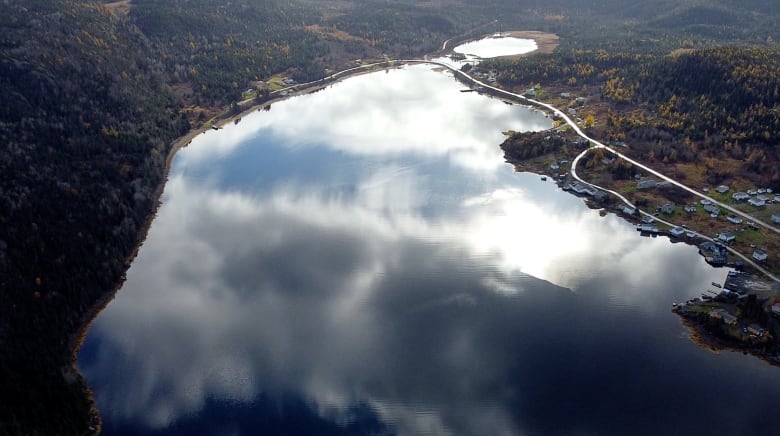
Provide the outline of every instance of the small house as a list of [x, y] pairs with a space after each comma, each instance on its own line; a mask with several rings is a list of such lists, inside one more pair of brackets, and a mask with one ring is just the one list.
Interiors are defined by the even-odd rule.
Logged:
[[560, 98], [565, 99], [569, 99], [571, 96], [571, 94], [567, 92], [564, 92], [560, 93]]
[[656, 187], [657, 185], [656, 181], [648, 178], [641, 178], [637, 183], [637, 189], [651, 189]]
[[725, 231], [720, 233], [719, 232], [717, 239], [722, 242], [726, 244], [727, 244], [731, 243], [735, 241], [736, 237], [733, 232]]
[[671, 203], [667, 203], [663, 205], [662, 205], [660, 209], [662, 213], [666, 214], [670, 214], [674, 213], [675, 209], [675, 206]]
[[586, 102], [586, 98], [584, 97], [577, 97], [575, 100], [575, 102], [579, 105], [584, 105]]
[[712, 201], [707, 199], [701, 199], [700, 202], [700, 204], [705, 205], [703, 206], [712, 205]]
[[719, 215], [720, 213], [720, 209], [716, 206], [715, 206], [711, 203], [704, 206], [703, 209], [710, 214]]
[[623, 205], [621, 209], [623, 213], [627, 214], [628, 215], [634, 215], [636, 212], [636, 208], [633, 207], [628, 205]]
[[648, 215], [644, 215], [641, 220], [643, 224], [652, 224], [655, 220], [656, 219], [652, 216]]
[[760, 249], [755, 249], [752, 255], [753, 259], [757, 260], [758, 261], [764, 261], [768, 258], [768, 254], [764, 251]]
[[766, 202], [761, 198], [757, 197], [753, 197], [748, 200], [748, 204], [755, 207], [761, 207], [765, 206]]
[[697, 207], [695, 203], [691, 203], [693, 204], [686, 204], [684, 208], [685, 212], [690, 213], [694, 213], [697, 211]]
[[719, 193], [723, 194], [729, 191], [729, 187], [725, 185], [719, 185], [715, 190]]
[[771, 312], [776, 315], [780, 316], [780, 302], [776, 302], [771, 308]]
[[686, 230], [682, 227], [675, 227], [670, 230], [670, 235], [676, 238], [681, 238], [686, 232]]
[[644, 223], [640, 225], [639, 229], [641, 233], [650, 234], [656, 234], [660, 231], [659, 230], [657, 226], [653, 224]]
[[733, 215], [729, 215], [727, 218], [728, 221], [734, 224], [740, 224], [744, 221], [739, 216], [735, 215], [731, 214]]
[[749, 199], [751, 197], [745, 192], [735, 192], [731, 196], [734, 201], [744, 201]]
[[780, 224], [780, 213], [772, 213], [771, 217], [771, 221], [776, 224]]

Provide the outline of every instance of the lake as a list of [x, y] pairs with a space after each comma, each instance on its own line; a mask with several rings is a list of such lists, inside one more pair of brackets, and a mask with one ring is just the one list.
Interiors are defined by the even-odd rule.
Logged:
[[467, 42], [456, 46], [452, 51], [477, 58], [492, 58], [504, 56], [526, 54], [534, 51], [538, 48], [536, 42], [532, 39], [517, 38], [500, 34], [496, 34], [489, 37]]
[[779, 371], [750, 356], [729, 352], [714, 353], [694, 345], [670, 304], [697, 296], [712, 281], [722, 282], [727, 270], [709, 268], [693, 247], [638, 235], [633, 226], [612, 215], [605, 216], [533, 174], [516, 174], [501, 156], [502, 131], [547, 130], [552, 122], [540, 112], [471, 92], [442, 69], [422, 65], [355, 76], [319, 92], [276, 103], [220, 130], [202, 134], [176, 156], [158, 214], [119, 294], [93, 322], [77, 364], [91, 387], [104, 422], [103, 434], [307, 434], [623, 435], [628, 434], [762, 434], [772, 427], [780, 393]]

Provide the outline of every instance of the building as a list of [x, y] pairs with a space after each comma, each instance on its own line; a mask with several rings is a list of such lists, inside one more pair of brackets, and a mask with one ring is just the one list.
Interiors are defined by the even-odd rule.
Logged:
[[707, 199], [701, 199], [700, 201], [700, 205], [701, 204], [704, 206], [712, 205], [712, 201]]
[[722, 321], [726, 324], [732, 326], [736, 326], [739, 320], [735, 316], [730, 314], [724, 309], [716, 309], [709, 312], [708, 315], [713, 319]]
[[639, 226], [638, 230], [642, 233], [651, 234], [658, 234], [659, 230], [657, 226], [653, 224], [648, 224], [644, 223]]
[[695, 213], [697, 210], [697, 205], [694, 203], [690, 203], [692, 204], [686, 204], [684, 208], [685, 212], [690, 213]]
[[760, 249], [755, 249], [752, 255], [752, 256], [755, 260], [760, 261], [764, 261], [768, 258], [768, 254], [764, 251]]
[[728, 221], [734, 224], [740, 224], [744, 221], [739, 216], [733, 215], [729, 215], [727, 218]]
[[729, 191], [729, 187], [725, 185], [719, 185], [715, 190], [719, 193], [723, 194]]
[[575, 193], [579, 195], [583, 195], [592, 196], [596, 193], [595, 189], [578, 181], [569, 184], [569, 189]]
[[771, 217], [771, 221], [776, 224], [780, 224], [780, 213], [772, 213]]
[[703, 209], [712, 215], [716, 215], [716, 216], [720, 214], [720, 209], [716, 206], [715, 206], [710, 203], [705, 205], [704, 205]]
[[675, 206], [671, 203], [667, 203], [663, 205], [662, 205], [660, 209], [662, 213], [666, 214], [670, 214], [674, 213], [675, 209]]
[[738, 201], [744, 201], [749, 199], [751, 197], [745, 192], [736, 192], [731, 195], [733, 200]]
[[776, 302], [772, 307], [771, 310], [773, 314], [780, 316], [780, 302]]
[[755, 197], [748, 199], [748, 204], [749, 204], [755, 207], [761, 207], [765, 206], [766, 202], [761, 198]]
[[644, 215], [641, 220], [642, 222], [643, 223], [648, 224], [652, 224], [655, 220], [656, 219], [652, 216], [648, 215]]
[[649, 189], [656, 188], [657, 184], [658, 183], [654, 180], [647, 178], [641, 178], [637, 183], [637, 189]]
[[675, 227], [670, 230], [670, 235], [676, 238], [681, 238], [686, 232], [686, 230], [682, 227]]
[[571, 96], [571, 94], [567, 92], [562, 92], [560, 95], [561, 98], [564, 99], [569, 99]]
[[726, 231], [718, 234], [717, 239], [721, 242], [727, 244], [731, 243], [735, 241], [736, 237], [733, 232]]
[[634, 215], [636, 212], [636, 208], [633, 207], [628, 205], [623, 205], [621, 209], [623, 213], [627, 214], [628, 215]]

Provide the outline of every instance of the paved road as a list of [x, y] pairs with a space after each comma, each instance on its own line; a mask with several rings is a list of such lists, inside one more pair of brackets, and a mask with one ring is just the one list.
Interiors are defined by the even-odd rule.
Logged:
[[[576, 167], [581, 158], [594, 148], [602, 148], [663, 180], [681, 188], [699, 197], [709, 200], [720, 207], [754, 222], [776, 233], [780, 233], [780, 229], [770, 225], [726, 204], [722, 203], [654, 170], [643, 164], [586, 135], [575, 122], [559, 109], [549, 104], [534, 100], [519, 94], [513, 93], [482, 82], [463, 72], [445, 63], [427, 60], [422, 61], [416, 60], [404, 61], [406, 62], [429, 63], [445, 67], [456, 73], [465, 77], [479, 85], [492, 90], [497, 93], [514, 99], [518, 99], [529, 102], [534, 105], [543, 107], [551, 111], [563, 119], [578, 135], [591, 143], [592, 147], [585, 150], [572, 161], [571, 168], [572, 177], [579, 181], [595, 188], [612, 194], [628, 205], [635, 207], [629, 200], [619, 193], [587, 182], [576, 174]], [[778, 278], [743, 254], [727, 246], [728, 251], [741, 259], [746, 263], [754, 267], [776, 282], [780, 282]], [[637, 208], [638, 212], [643, 215], [651, 216], [658, 221], [672, 227], [677, 227], [676, 224], [655, 217], [651, 214]], [[714, 239], [706, 235], [693, 231], [700, 238], [714, 242]]]
[[[377, 66], [386, 66], [398, 62], [413, 64], [431, 64], [446, 68], [487, 89], [515, 100], [525, 101], [534, 105], [546, 108], [566, 122], [578, 135], [588, 141], [592, 146], [581, 153], [572, 161], [571, 168], [572, 177], [585, 184], [614, 195], [626, 204], [635, 207], [629, 200], [619, 193], [584, 181], [576, 172], [577, 164], [585, 154], [595, 148], [601, 148], [647, 172], [692, 194], [708, 200], [722, 208], [775, 232], [780, 233], [779, 229], [731, 206], [718, 201], [650, 168], [645, 165], [586, 135], [574, 121], [565, 113], [552, 105], [501, 89], [476, 79], [452, 65], [427, 59], [390, 60], [362, 65], [337, 72], [320, 80], [290, 86], [271, 93], [276, 96], [283, 92], [292, 90], [309, 91], [313, 87], [323, 85], [348, 75]], [[775, 281], [780, 282], [778, 278], [743, 254], [727, 247], [729, 251], [757, 269]], [[696, 235], [705, 240], [714, 241], [712, 237], [693, 231]], [[677, 225], [654, 217], [656, 220], [672, 227]], [[653, 216], [651, 214], [636, 208], [641, 215]], [[242, 105], [250, 103], [253, 99], [238, 103]], [[446, 47], [449, 39], [442, 46], [443, 51]]]
[[[552, 105], [528, 98], [522, 95], [507, 91], [502, 89], [480, 81], [452, 66], [440, 62], [424, 60], [424, 61], [417, 60], [414, 62], [423, 62], [430, 63], [445, 67], [467, 78], [477, 84], [493, 91], [511, 98], [528, 102], [534, 105], [543, 107], [553, 112], [566, 122], [578, 135], [591, 143], [594, 148], [602, 148], [614, 155], [653, 175], [686, 191], [701, 198], [709, 200], [714, 204], [735, 214], [752, 221], [776, 233], [780, 234], [780, 229], [769, 224], [729, 205], [716, 200], [657, 171], [586, 135], [574, 121], [565, 113]], [[574, 171], [574, 165], [572, 167]]]

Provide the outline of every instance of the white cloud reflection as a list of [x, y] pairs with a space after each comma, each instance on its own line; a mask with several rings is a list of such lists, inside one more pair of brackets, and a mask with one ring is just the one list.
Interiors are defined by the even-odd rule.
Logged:
[[[83, 368], [93, 383], [103, 384], [102, 401], [112, 419], [146, 422], [151, 427], [165, 426], [202, 408], [209, 397], [247, 402], [262, 392], [297, 391], [326, 410], [344, 411], [355, 402], [366, 402], [403, 434], [469, 432], [490, 428], [489, 434], [520, 432], [506, 404], [491, 400], [487, 390], [497, 378], [507, 377], [513, 359], [484, 346], [485, 334], [466, 321], [495, 304], [505, 304], [522, 314], [526, 308], [511, 296], [531, 290], [548, 289], [554, 296], [562, 291], [522, 274], [520, 270], [574, 285], [593, 277], [593, 269], [629, 270], [636, 258], [623, 255], [637, 248], [644, 269], [669, 267], [660, 259], [672, 252], [670, 244], [637, 244], [637, 238], [613, 220], [606, 220], [584, 208], [562, 216], [520, 188], [501, 188], [464, 201], [459, 219], [432, 221], [419, 213], [419, 200], [409, 186], [366, 179], [354, 199], [334, 198], [315, 189], [298, 193], [285, 188], [263, 199], [211, 189], [175, 175], [166, 186], [166, 201], [119, 297], [100, 315], [92, 332], [104, 343], [93, 366]], [[411, 334], [422, 325], [436, 332], [433, 348], [409, 353]], [[645, 307], [640, 294], [623, 294], [629, 304]], [[442, 399], [436, 389], [452, 392], [456, 399]], [[631, 282], [631, 276], [617, 275], [614, 280]], [[413, 377], [416, 372], [427, 378], [429, 385]], [[114, 377], [117, 364], [126, 377]], [[473, 359], [483, 354], [483, 365]], [[431, 392], [416, 392], [436, 386]]]
[[[497, 147], [500, 136], [479, 133], [513, 127], [519, 112], [499, 102], [456, 91], [422, 68], [388, 74], [381, 90], [365, 76], [344, 82], [338, 92], [325, 92], [287, 102], [215, 134], [203, 135], [177, 157], [177, 168], [197, 168], [209, 175], [222, 171], [218, 158], [253, 148], [250, 138], [273, 134], [290, 147], [324, 145], [337, 152], [360, 156], [405, 153], [436, 160], [449, 156], [458, 185], [437, 185], [440, 174], [428, 174], [421, 168], [391, 163], [356, 175], [348, 192], [336, 192], [316, 183], [286, 183], [284, 177], [265, 193], [230, 190], [175, 172], [166, 186], [165, 201], [117, 299], [96, 320], [87, 341], [99, 344], [92, 359], [81, 364], [106, 419], [161, 428], [201, 411], [209, 398], [248, 402], [260, 395], [291, 391], [316, 404], [320, 414], [338, 421], [352, 404], [367, 404], [400, 434], [515, 434], [537, 430], [533, 405], [578, 397], [574, 391], [557, 399], [543, 393], [550, 389], [573, 389], [564, 375], [545, 376], [541, 370], [575, 352], [599, 362], [593, 374], [587, 365], [577, 368], [586, 380], [610, 370], [620, 384], [637, 376], [626, 369], [622, 349], [636, 347], [627, 319], [623, 333], [597, 317], [622, 317], [597, 307], [613, 303], [650, 317], [697, 283], [708, 283], [715, 274], [689, 248], [643, 239], [614, 217], [605, 218], [535, 177], [508, 174]], [[420, 91], [412, 82], [431, 92], [430, 108], [420, 110]], [[552, 283], [598, 299], [578, 298]], [[578, 417], [583, 424], [600, 417], [592, 414]], [[461, 106], [479, 106], [480, 117]], [[429, 211], [446, 203], [447, 214]], [[663, 360], [669, 347], [661, 347], [656, 359]], [[679, 394], [682, 411], [689, 396]], [[663, 277], [663, 288], [649, 282]]]
[[455, 86], [449, 73], [431, 74], [431, 67], [422, 65], [358, 76], [334, 85], [326, 91], [307, 95], [273, 105], [269, 112], [254, 113], [244, 117], [238, 125], [229, 125], [219, 132], [208, 132], [193, 140], [192, 150], [178, 158], [184, 164], [197, 165], [229, 151], [259, 134], [271, 135], [289, 147], [325, 146], [336, 150], [359, 155], [407, 154], [445, 158], [462, 167], [478, 171], [492, 171], [503, 165], [503, 152], [496, 146], [503, 141], [503, 130], [542, 130], [551, 127], [551, 121], [541, 113], [473, 93], [461, 93], [462, 85]]
[[496, 37], [477, 40], [456, 46], [453, 50], [459, 53], [476, 56], [480, 58], [489, 58], [529, 53], [537, 49], [538, 47], [535, 41], [531, 39], [524, 39], [512, 37], [500, 37], [496, 33]]

